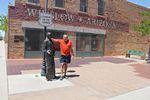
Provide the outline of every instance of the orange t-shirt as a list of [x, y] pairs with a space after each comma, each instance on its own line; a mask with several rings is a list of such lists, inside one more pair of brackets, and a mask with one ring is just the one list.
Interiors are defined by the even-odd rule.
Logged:
[[69, 39], [67, 43], [62, 39], [59, 39], [60, 47], [60, 49], [61, 55], [67, 56], [72, 54], [71, 53], [72, 43]]

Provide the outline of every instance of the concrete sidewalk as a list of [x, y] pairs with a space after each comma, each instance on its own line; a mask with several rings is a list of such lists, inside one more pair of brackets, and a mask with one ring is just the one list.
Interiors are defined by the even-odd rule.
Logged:
[[[76, 64], [76, 68], [71, 66], [75, 66], [74, 64], [69, 66], [71, 67], [68, 69], [68, 73], [69, 79], [61, 81], [57, 80], [53, 82], [47, 82], [42, 79], [39, 76], [38, 79], [32, 76], [37, 75], [41, 71], [38, 69], [32, 69], [30, 70], [22, 69], [20, 75], [9, 75], [9, 87], [11, 87], [13, 82], [14, 86], [13, 88], [20, 88], [16, 86], [22, 86], [20, 87], [21, 89], [23, 85], [24, 86], [24, 92], [20, 92], [16, 93], [14, 92], [18, 90], [13, 91], [14, 93], [10, 93], [9, 98], [9, 100], [34, 100], [32, 99], [39, 100], [72, 100], [123, 100], [122, 97], [124, 97], [128, 100], [138, 100], [142, 99], [141, 100], [149, 100], [149, 93], [150, 79], [150, 66], [145, 63], [145, 61], [136, 59], [121, 57], [106, 57], [102, 58], [84, 58], [87, 62], [83, 64], [83, 58], [72, 61], [78, 63], [78, 65]], [[56, 71], [58, 76], [60, 75], [60, 67], [59, 69], [58, 67]], [[12, 81], [11, 77], [16, 77], [14, 78], [18, 80]], [[49, 84], [46, 88], [43, 84]], [[34, 91], [32, 90], [35, 83]], [[136, 99], [132, 99], [137, 95]], [[148, 98], [143, 98], [141, 97], [148, 97]], [[81, 66], [79, 67], [77, 66], [79, 65]], [[21, 78], [23, 79], [19, 79], [19, 77]], [[55, 84], [57, 85], [53, 85], [53, 83]], [[96, 59], [94, 60], [91, 59]], [[32, 81], [35, 80], [34, 82]], [[27, 84], [25, 85], [22, 84]]]
[[7, 72], [6, 67], [7, 69], [6, 64], [5, 47], [5, 44], [3, 40], [1, 40], [0, 43], [0, 100], [8, 100], [8, 89], [7, 76]]
[[45, 77], [41, 77], [40, 74], [26, 74], [24, 75], [12, 75], [8, 77], [9, 81], [9, 94], [16, 94], [23, 93], [34, 92], [44, 90], [59, 88], [64, 87], [73, 86], [73, 83], [69, 82], [69, 81], [64, 79], [63, 81], [57, 80], [50, 81], [46, 81]]
[[141, 89], [130, 92], [125, 94], [121, 95], [108, 99], [109, 100], [149, 100], [150, 98], [150, 87], [146, 87], [146, 88]]

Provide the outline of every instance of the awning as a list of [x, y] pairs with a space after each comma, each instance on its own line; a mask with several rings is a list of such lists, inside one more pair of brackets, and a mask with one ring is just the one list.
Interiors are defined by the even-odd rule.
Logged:
[[[106, 34], [106, 30], [101, 29], [89, 28], [85, 27], [73, 26], [66, 25], [56, 24], [57, 23], [53, 24], [52, 25], [47, 27], [47, 29], [58, 30], [66, 31], [79, 32], [86, 33], [101, 34]], [[22, 23], [22, 27], [25, 28], [32, 28], [43, 29], [45, 28], [38, 23], [39, 22], [35, 22], [31, 21], [33, 22], [25, 21], [23, 22]]]

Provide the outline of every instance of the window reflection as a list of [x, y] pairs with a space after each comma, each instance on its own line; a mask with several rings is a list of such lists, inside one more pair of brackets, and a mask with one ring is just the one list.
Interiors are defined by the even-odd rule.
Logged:
[[103, 35], [95, 34], [80, 33], [77, 33], [77, 37], [75, 38], [77, 38], [76, 43], [77, 43], [76, 47], [77, 51], [84, 51], [88, 52], [93, 51], [103, 51]]

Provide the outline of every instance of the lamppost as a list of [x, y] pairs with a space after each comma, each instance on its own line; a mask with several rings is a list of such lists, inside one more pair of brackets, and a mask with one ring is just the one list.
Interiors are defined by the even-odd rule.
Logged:
[[[44, 51], [43, 54], [43, 59], [41, 71], [41, 76], [46, 76], [46, 58], [45, 60], [46, 56], [46, 51]], [[48, 0], [45, 0], [45, 6], [44, 11], [46, 15], [48, 8]], [[44, 26], [44, 39], [46, 39], [47, 30], [47, 26]], [[43, 43], [44, 43], [44, 42], [43, 41]]]
[[[48, 0], [45, 0], [45, 10], [44, 8], [45, 13], [47, 13], [48, 7]], [[45, 25], [44, 27], [44, 31], [45, 35], [44, 33], [44, 38], [46, 38], [47, 31], [47, 27]]]
[[[47, 50], [49, 46], [50, 48], [49, 42], [52, 42], [48, 39], [50, 38], [47, 33], [47, 26], [51, 26], [53, 23], [53, 15], [48, 13], [47, 14], [48, 6], [48, 0], [45, 0], [45, 10], [44, 8], [45, 12], [40, 14], [39, 19], [39, 25], [40, 23], [43, 27], [44, 25], [44, 35], [43, 50], [43, 59], [41, 71], [41, 76], [45, 76], [49, 78], [52, 77], [50, 78], [54, 77], [55, 73], [55, 71], [54, 73], [55, 69], [53, 65], [54, 65], [55, 64], [50, 63], [52, 64], [50, 65], [53, 66], [50, 70], [50, 66], [49, 62], [47, 60], [53, 59], [52, 60], [54, 59], [52, 58], [50, 58], [47, 54]], [[51, 72], [47, 70], [49, 70], [53, 71]]]
[[149, 49], [148, 54], [147, 63], [150, 64], [150, 36], [147, 40], [147, 41], [149, 44]]

